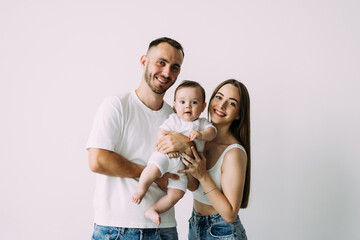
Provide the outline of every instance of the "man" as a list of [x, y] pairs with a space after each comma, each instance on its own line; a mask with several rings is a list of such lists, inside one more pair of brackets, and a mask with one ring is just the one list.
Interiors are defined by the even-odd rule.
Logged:
[[[158, 187], [166, 187], [168, 177], [176, 179], [176, 175], [167, 174], [155, 184], [150, 187], [141, 204], [137, 205], [131, 202], [131, 195], [136, 189], [138, 184], [137, 177], [139, 177], [151, 154], [155, 150], [156, 134], [160, 125], [172, 112], [172, 108], [163, 101], [164, 94], [175, 82], [180, 72], [184, 55], [182, 47], [177, 41], [169, 38], [160, 38], [151, 42], [146, 55], [141, 57], [140, 62], [143, 69], [143, 75], [139, 87], [133, 92], [107, 98], [100, 107], [95, 118], [92, 130], [87, 145], [90, 169], [97, 174], [94, 202], [95, 212], [95, 223], [93, 239], [115, 239], [121, 236], [127, 239], [177, 239], [176, 222], [173, 208], [160, 216], [163, 220], [160, 226], [155, 225], [152, 221], [144, 217], [144, 212], [161, 197], [166, 193]], [[187, 142], [183, 141], [176, 150], [183, 150], [187, 147]]]

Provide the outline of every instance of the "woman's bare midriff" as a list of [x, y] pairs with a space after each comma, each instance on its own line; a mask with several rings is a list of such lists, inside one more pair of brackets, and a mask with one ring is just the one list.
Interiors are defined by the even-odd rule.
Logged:
[[195, 212], [202, 215], [213, 215], [219, 213], [210, 205], [204, 204], [194, 199], [194, 203], [193, 204]]

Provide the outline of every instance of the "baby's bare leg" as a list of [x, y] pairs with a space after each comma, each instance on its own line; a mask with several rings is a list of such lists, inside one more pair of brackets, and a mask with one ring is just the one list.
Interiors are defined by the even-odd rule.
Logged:
[[161, 177], [161, 173], [157, 166], [153, 164], [149, 163], [147, 167], [145, 167], [140, 176], [139, 180], [139, 184], [137, 190], [132, 196], [132, 202], [139, 204], [141, 203], [142, 199], [148, 190], [150, 186], [157, 178]]
[[160, 214], [167, 211], [172, 207], [184, 196], [185, 192], [181, 190], [169, 188], [166, 195], [161, 198], [151, 207], [146, 211], [145, 210], [145, 215], [148, 219], [152, 220], [155, 224], [160, 225], [161, 221]]

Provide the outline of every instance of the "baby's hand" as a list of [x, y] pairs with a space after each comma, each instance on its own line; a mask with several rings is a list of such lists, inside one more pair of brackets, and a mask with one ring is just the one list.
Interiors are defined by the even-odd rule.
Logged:
[[196, 139], [201, 140], [202, 136], [202, 135], [199, 131], [193, 130], [189, 133], [189, 137], [190, 141], [192, 141]]
[[170, 152], [169, 154], [168, 152], [168, 157], [171, 158], [175, 158], [179, 157], [179, 152]]

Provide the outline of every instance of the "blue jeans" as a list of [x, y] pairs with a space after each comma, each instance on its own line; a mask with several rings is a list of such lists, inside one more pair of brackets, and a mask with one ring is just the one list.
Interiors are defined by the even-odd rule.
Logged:
[[211, 215], [201, 215], [193, 211], [191, 218], [189, 220], [189, 229], [188, 240], [213, 240], [217, 239], [228, 240], [247, 240], [246, 232], [238, 216], [235, 221], [231, 223], [227, 223], [219, 214]]
[[94, 232], [91, 240], [178, 240], [178, 236], [177, 232], [176, 227], [170, 228], [151, 228], [147, 229], [131, 228], [116, 227], [104, 226], [94, 224]]

